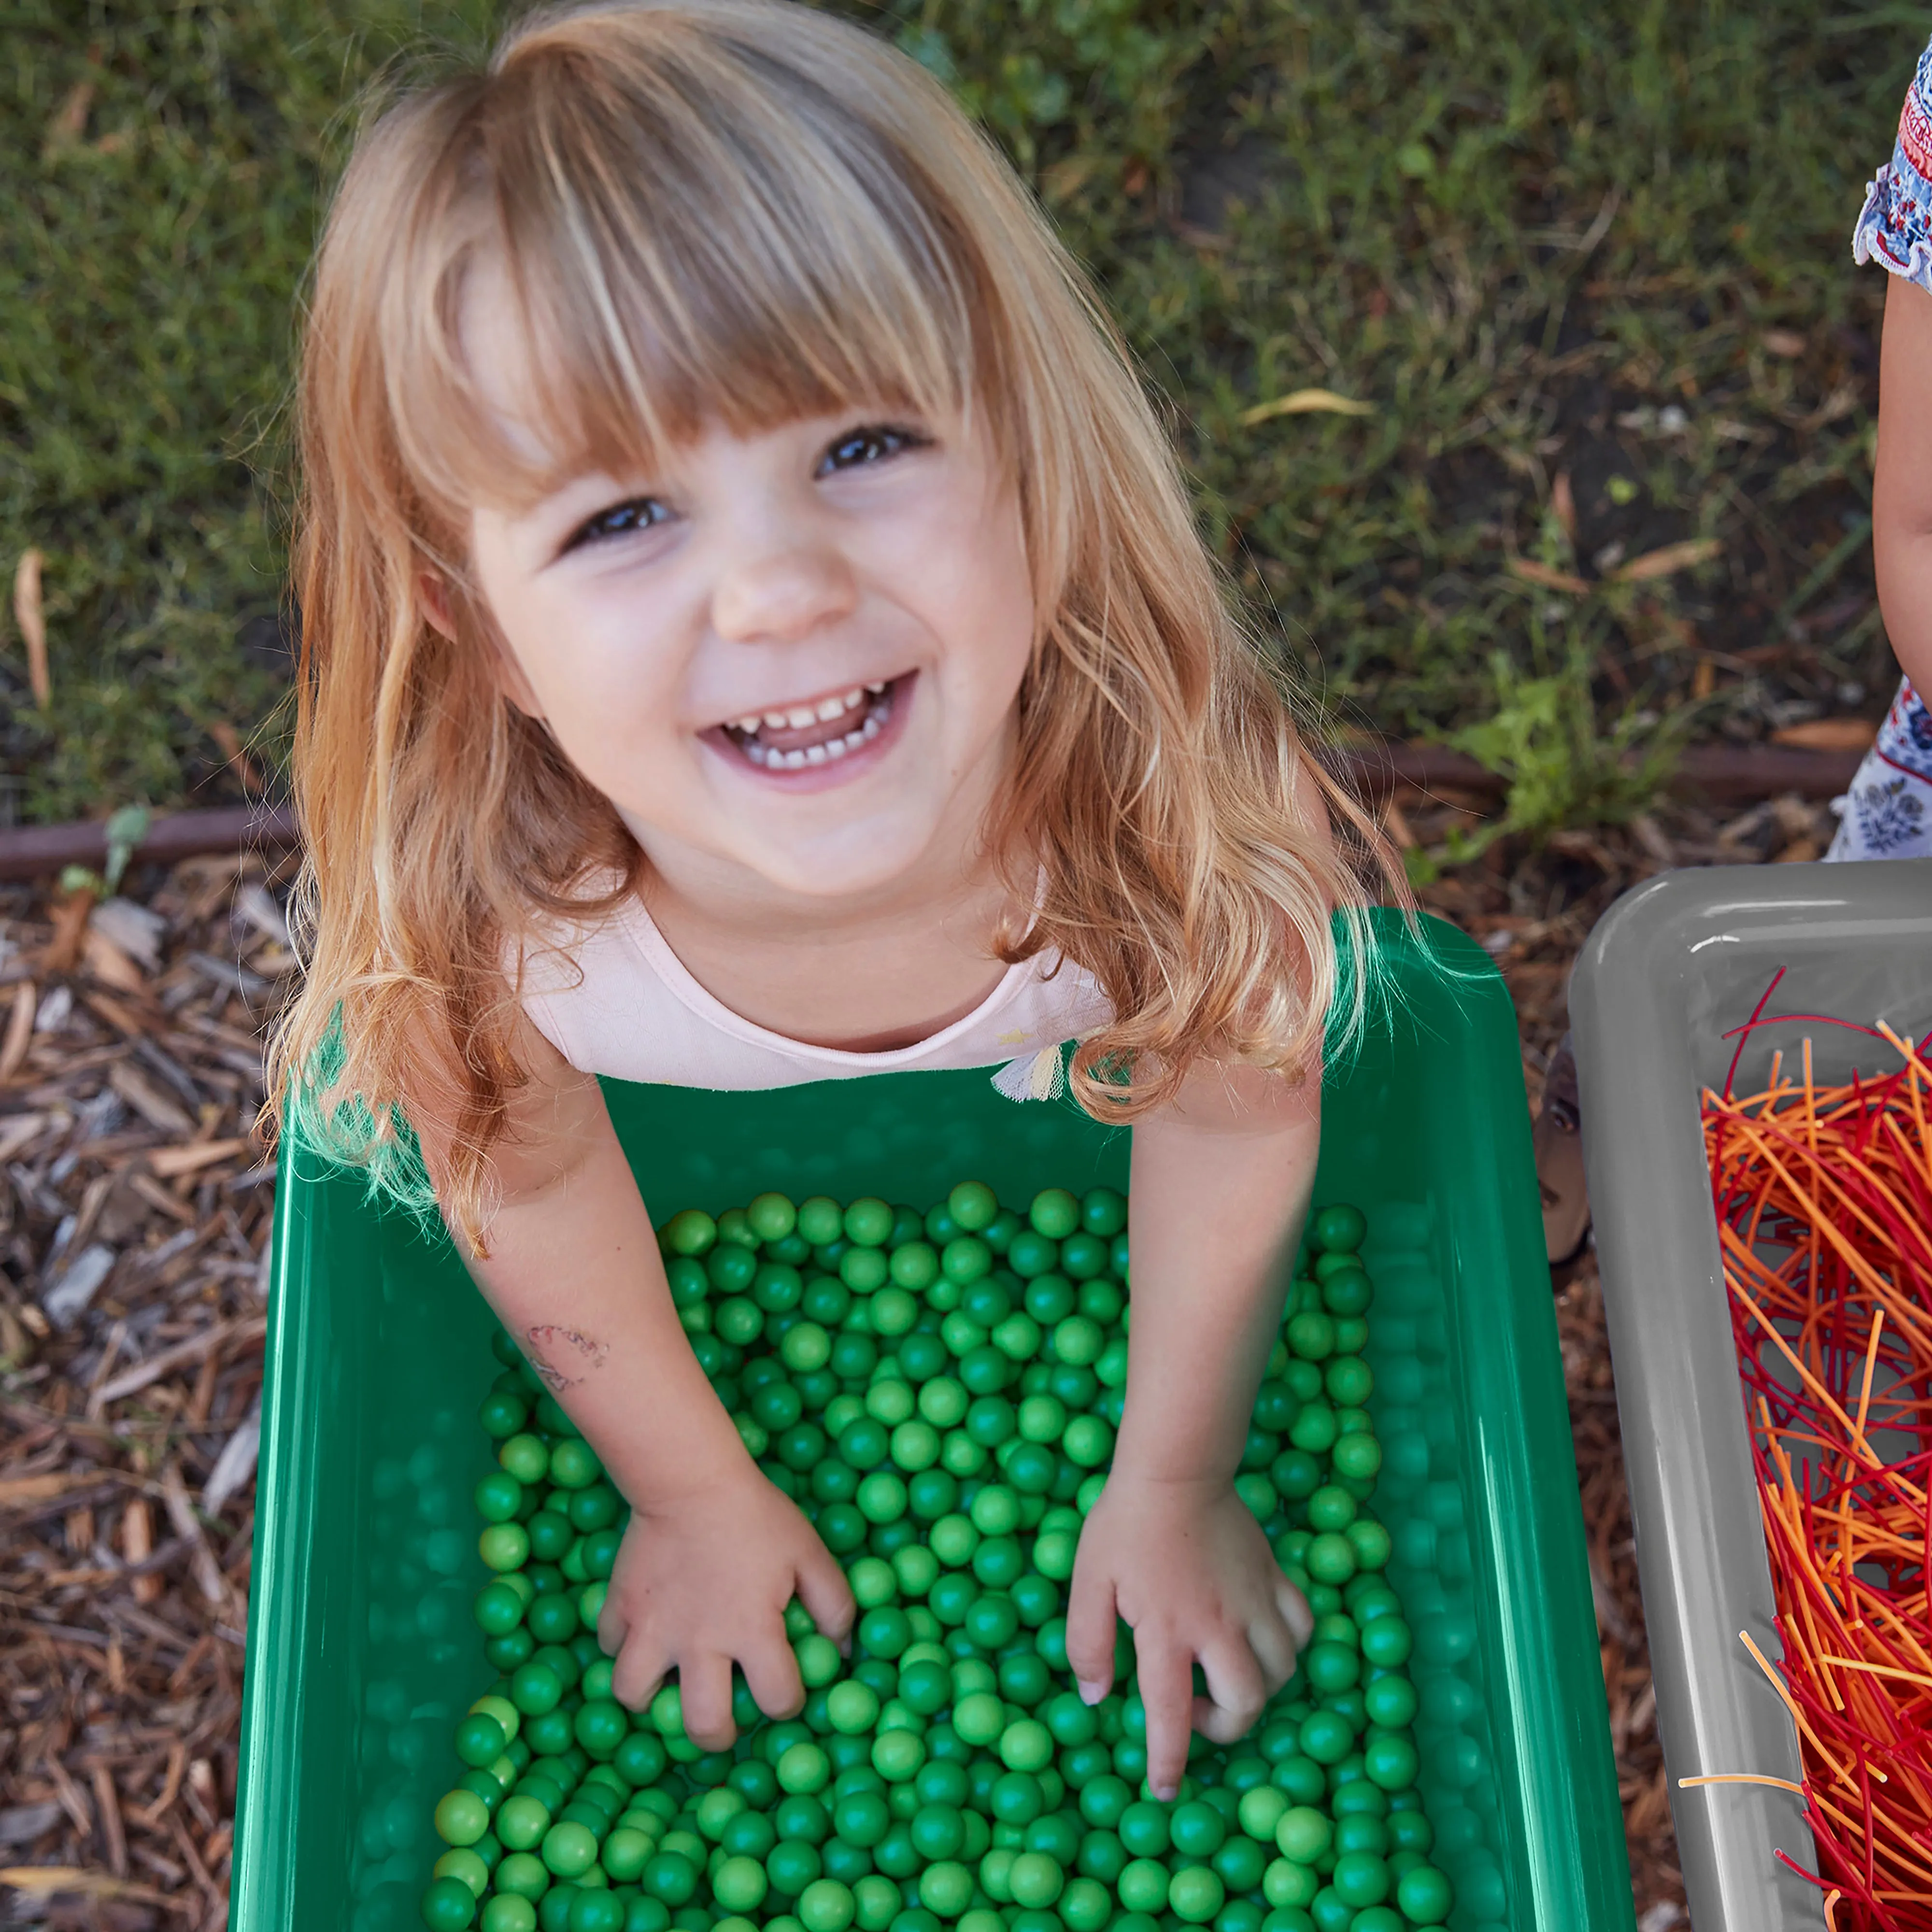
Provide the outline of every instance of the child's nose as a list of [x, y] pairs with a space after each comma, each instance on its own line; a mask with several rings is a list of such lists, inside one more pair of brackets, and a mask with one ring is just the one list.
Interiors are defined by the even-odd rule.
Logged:
[[850, 614], [856, 603], [856, 583], [849, 563], [834, 547], [808, 540], [745, 546], [728, 562], [718, 576], [713, 596], [712, 626], [718, 636], [734, 642], [792, 642]]

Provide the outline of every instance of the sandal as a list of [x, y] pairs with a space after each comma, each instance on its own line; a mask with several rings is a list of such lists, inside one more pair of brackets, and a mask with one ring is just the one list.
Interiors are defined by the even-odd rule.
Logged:
[[1533, 1127], [1533, 1148], [1541, 1197], [1547, 1258], [1555, 1289], [1567, 1286], [1590, 1242], [1591, 1221], [1582, 1150], [1577, 1078], [1570, 1038], [1566, 1034], [1551, 1059], [1546, 1076], [1541, 1108]]

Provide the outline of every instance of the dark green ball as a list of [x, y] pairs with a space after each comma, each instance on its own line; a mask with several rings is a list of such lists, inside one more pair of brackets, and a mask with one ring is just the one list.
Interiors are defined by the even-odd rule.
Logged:
[[517, 1394], [504, 1391], [494, 1392], [484, 1400], [480, 1412], [480, 1420], [484, 1432], [494, 1440], [504, 1441], [514, 1437], [524, 1427], [529, 1415], [529, 1405]]
[[1366, 1219], [1359, 1209], [1348, 1204], [1335, 1204], [1322, 1210], [1315, 1216], [1311, 1232], [1315, 1246], [1325, 1253], [1352, 1253], [1358, 1250], [1366, 1234]]
[[1030, 1205], [1028, 1217], [1034, 1231], [1056, 1243], [1076, 1232], [1082, 1226], [1082, 1204], [1064, 1189], [1047, 1189], [1037, 1194]]
[[999, 1214], [999, 1204], [992, 1190], [980, 1181], [964, 1181], [954, 1186], [947, 1197], [944, 1209], [959, 1230], [976, 1234], [989, 1226]]
[[434, 1880], [422, 1895], [420, 1908], [422, 1921], [434, 1932], [462, 1932], [474, 1923], [477, 1911], [476, 1898], [466, 1882], [454, 1876]]
[[1029, 1280], [1055, 1270], [1059, 1258], [1058, 1242], [1032, 1228], [1016, 1233], [1005, 1257], [1008, 1268], [1023, 1280]]
[[1338, 1318], [1359, 1318], [1367, 1313], [1373, 1302], [1373, 1287], [1368, 1274], [1360, 1268], [1352, 1266], [1334, 1270], [1321, 1285], [1322, 1302], [1327, 1312]]

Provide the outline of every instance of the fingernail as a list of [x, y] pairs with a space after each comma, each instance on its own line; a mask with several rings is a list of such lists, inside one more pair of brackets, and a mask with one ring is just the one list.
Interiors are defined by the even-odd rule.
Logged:
[[1106, 1683], [1100, 1680], [1077, 1679], [1077, 1684], [1079, 1695], [1083, 1702], [1089, 1706], [1096, 1704], [1106, 1694]]
[[1156, 1796], [1162, 1802], [1172, 1802], [1178, 1796], [1178, 1785], [1163, 1785], [1156, 1788]]

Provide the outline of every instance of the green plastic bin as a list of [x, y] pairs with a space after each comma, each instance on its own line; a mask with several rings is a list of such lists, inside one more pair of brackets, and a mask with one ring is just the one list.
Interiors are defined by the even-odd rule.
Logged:
[[[1384, 922], [1399, 1012], [1329, 1083], [1317, 1201], [1351, 1200], [1370, 1216], [1365, 1254], [1378, 1286], [1368, 1357], [1378, 1386], [1370, 1405], [1386, 1454], [1376, 1504], [1396, 1542], [1389, 1574], [1414, 1626], [1423, 1792], [1458, 1900], [1454, 1932], [1616, 1932], [1633, 1924], [1630, 1894], [1513, 1011], [1494, 968], [1466, 938], [1432, 922], [1432, 942], [1461, 976], [1442, 977], [1397, 920]], [[470, 1606], [483, 1581], [470, 1490], [490, 1462], [476, 1414], [493, 1376], [492, 1318], [450, 1246], [364, 1207], [357, 1184], [287, 1154], [276, 1225], [231, 1919], [236, 1932], [406, 1932], [436, 1852], [431, 1810], [458, 1774], [453, 1724], [490, 1678]], [[610, 1111], [654, 1213], [734, 1204], [764, 1188], [928, 1203], [969, 1174], [1022, 1205], [1042, 1186], [1126, 1185], [1129, 1135], [1098, 1127], [1069, 1103], [1015, 1105], [975, 1071], [892, 1075], [748, 1095], [610, 1084]]]

